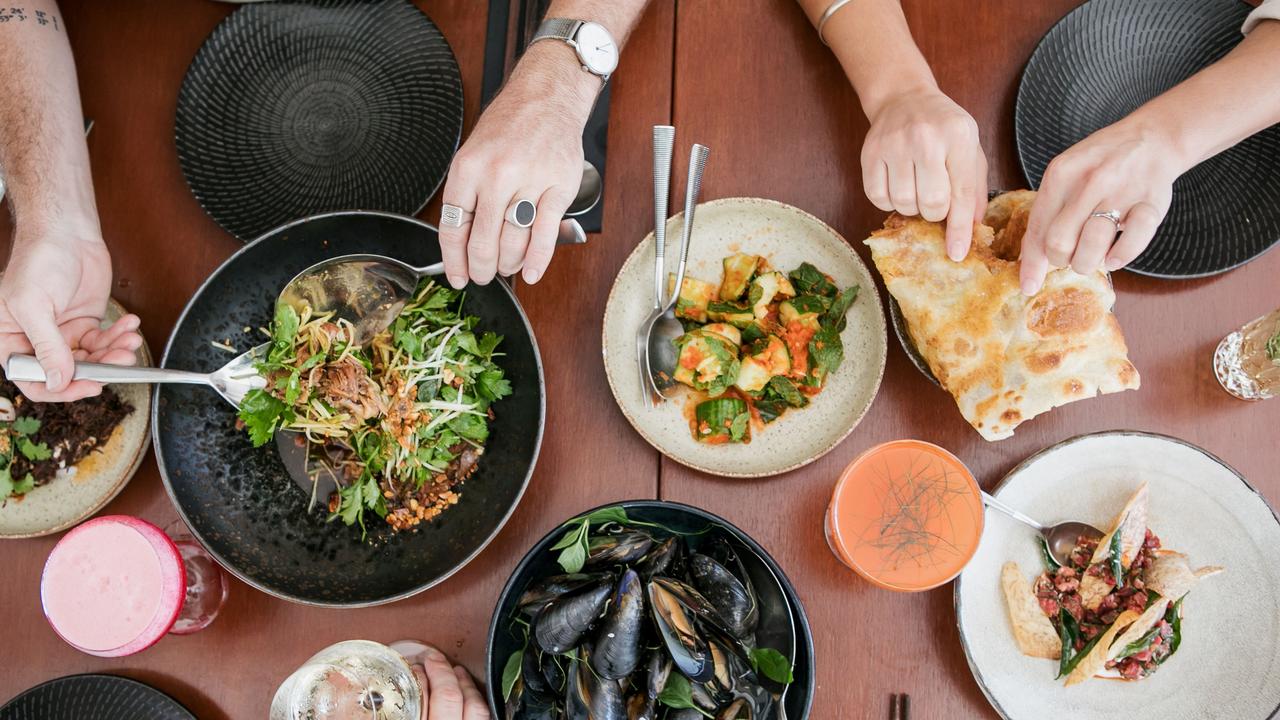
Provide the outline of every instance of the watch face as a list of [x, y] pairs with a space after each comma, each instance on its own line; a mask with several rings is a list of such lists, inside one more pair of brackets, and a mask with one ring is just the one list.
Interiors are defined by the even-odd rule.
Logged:
[[581, 59], [591, 72], [601, 75], [608, 75], [616, 69], [619, 57], [617, 45], [612, 37], [604, 27], [596, 23], [588, 22], [581, 25], [574, 39]]

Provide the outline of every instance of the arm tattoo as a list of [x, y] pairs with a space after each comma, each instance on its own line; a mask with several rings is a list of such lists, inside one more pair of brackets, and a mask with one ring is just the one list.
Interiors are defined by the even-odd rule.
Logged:
[[61, 24], [57, 15], [40, 9], [30, 13], [23, 7], [0, 6], [0, 24], [10, 23], [15, 24], [29, 24], [45, 27], [61, 33]]

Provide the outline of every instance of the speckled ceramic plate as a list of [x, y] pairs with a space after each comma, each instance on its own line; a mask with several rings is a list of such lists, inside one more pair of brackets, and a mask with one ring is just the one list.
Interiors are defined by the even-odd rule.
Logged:
[[1221, 565], [1226, 572], [1200, 582], [1185, 599], [1182, 642], [1178, 650], [1153, 676], [1135, 683], [1094, 679], [1069, 689], [1054, 679], [1057, 662], [1022, 656], [1015, 645], [999, 583], [1000, 568], [1008, 560], [1016, 561], [1029, 580], [1042, 568], [1032, 530], [990, 511], [979, 549], [956, 583], [955, 602], [959, 633], [975, 678], [994, 708], [1007, 720], [1073, 719], [1186, 720], [1209, 718], [1256, 720], [1272, 717], [1280, 708], [1280, 571], [1274, 552], [1280, 545], [1280, 523], [1266, 501], [1231, 468], [1204, 450], [1172, 437], [1129, 431], [1113, 431], [1074, 438], [1033, 455], [1008, 474], [994, 493], [1003, 501], [1044, 523], [1078, 519], [1099, 526], [1107, 525], [1141, 481], [1149, 483], [1149, 525], [1166, 547], [1188, 554], [1193, 566]]
[[[151, 385], [126, 384], [112, 386], [119, 396], [133, 405], [134, 411], [122, 421], [106, 444], [80, 462], [75, 468], [61, 472], [54, 480], [29, 492], [19, 500], [0, 501], [0, 538], [24, 538], [42, 536], [62, 531], [90, 517], [115, 498], [133, 476], [141, 463], [150, 442], [149, 423]], [[112, 299], [108, 307], [105, 322], [111, 323], [127, 311]], [[149, 366], [153, 363], [145, 341], [137, 352], [137, 365]]]
[[[635, 354], [635, 332], [652, 306], [654, 245], [652, 233], [644, 239], [625, 262], [610, 293], [602, 327], [604, 362], [612, 393], [627, 419], [648, 442], [671, 459], [701, 471], [728, 477], [760, 477], [778, 474], [805, 465], [830, 451], [853, 430], [869, 408], [878, 390], [885, 366], [887, 334], [881, 301], [868, 269], [848, 243], [829, 226], [806, 212], [775, 201], [751, 198], [726, 198], [698, 205], [686, 275], [717, 283], [722, 279], [722, 258], [737, 251], [765, 256], [774, 267], [786, 272], [807, 261], [832, 277], [840, 288], [858, 284], [861, 292], [847, 315], [848, 324], [842, 336], [846, 358], [838, 370], [830, 375], [825, 388], [807, 408], [790, 411], [762, 429], [754, 429], [750, 444], [706, 445], [693, 439], [682, 400], [668, 401], [654, 408], [644, 407]], [[677, 245], [683, 214], [668, 220], [668, 245]]]

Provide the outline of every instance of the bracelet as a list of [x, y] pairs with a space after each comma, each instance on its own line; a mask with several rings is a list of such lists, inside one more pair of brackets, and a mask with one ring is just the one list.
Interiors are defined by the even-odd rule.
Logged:
[[825, 39], [824, 34], [824, 30], [826, 25], [833, 15], [841, 9], [851, 3], [854, 0], [834, 0], [826, 9], [821, 16], [817, 24], [817, 29], [819, 38], [824, 45], [829, 45]]

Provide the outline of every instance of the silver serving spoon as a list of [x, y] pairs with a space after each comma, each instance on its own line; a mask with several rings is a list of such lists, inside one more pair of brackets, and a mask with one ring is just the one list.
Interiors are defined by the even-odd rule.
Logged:
[[664, 263], [666, 226], [668, 218], [668, 207], [672, 149], [676, 129], [668, 124], [653, 127], [653, 157], [654, 215], [655, 219], [654, 236], [655, 259], [654, 276], [654, 298], [652, 308], [637, 328], [636, 342], [638, 367], [642, 397], [646, 407], [653, 407], [658, 392], [651, 379], [647, 362], [649, 336], [653, 323], [663, 314], [665, 307], [665, 282]]
[[689, 249], [701, 183], [709, 150], [706, 146], [694, 144], [691, 150], [687, 181], [679, 260], [674, 286], [661, 315], [652, 320], [646, 332], [648, 337], [645, 362], [655, 387], [662, 398], [671, 399], [679, 395], [674, 378], [678, 357], [674, 340], [684, 333], [684, 329], [673, 310], [679, 296], [686, 270]]
[[[238, 408], [248, 391], [265, 388], [266, 380], [253, 368], [256, 358], [265, 356], [269, 344], [265, 343], [243, 353], [212, 373], [202, 373], [162, 368], [140, 367], [84, 362], [75, 362], [73, 379], [116, 384], [146, 384], [167, 383], [208, 385], [234, 407]], [[9, 380], [17, 382], [46, 382], [45, 371], [36, 358], [29, 355], [10, 355], [5, 373]]]
[[1104, 536], [1103, 532], [1092, 526], [1081, 522], [1064, 522], [1050, 527], [1039, 522], [1001, 502], [988, 493], [982, 492], [983, 500], [986, 505], [1012, 518], [1037, 530], [1045, 542], [1051, 557], [1061, 565], [1066, 566], [1070, 564], [1070, 554], [1082, 536], [1094, 540], [1099, 540]]
[[[277, 304], [287, 304], [300, 312], [308, 305], [315, 314], [332, 313], [335, 318], [350, 321], [354, 327], [353, 340], [358, 345], [364, 345], [391, 325], [412, 296], [422, 278], [444, 275], [444, 262], [417, 267], [391, 257], [373, 254], [351, 254], [326, 259], [303, 270], [290, 280], [280, 294]], [[586, 238], [579, 223], [571, 218], [562, 221], [556, 245], [585, 243]]]

